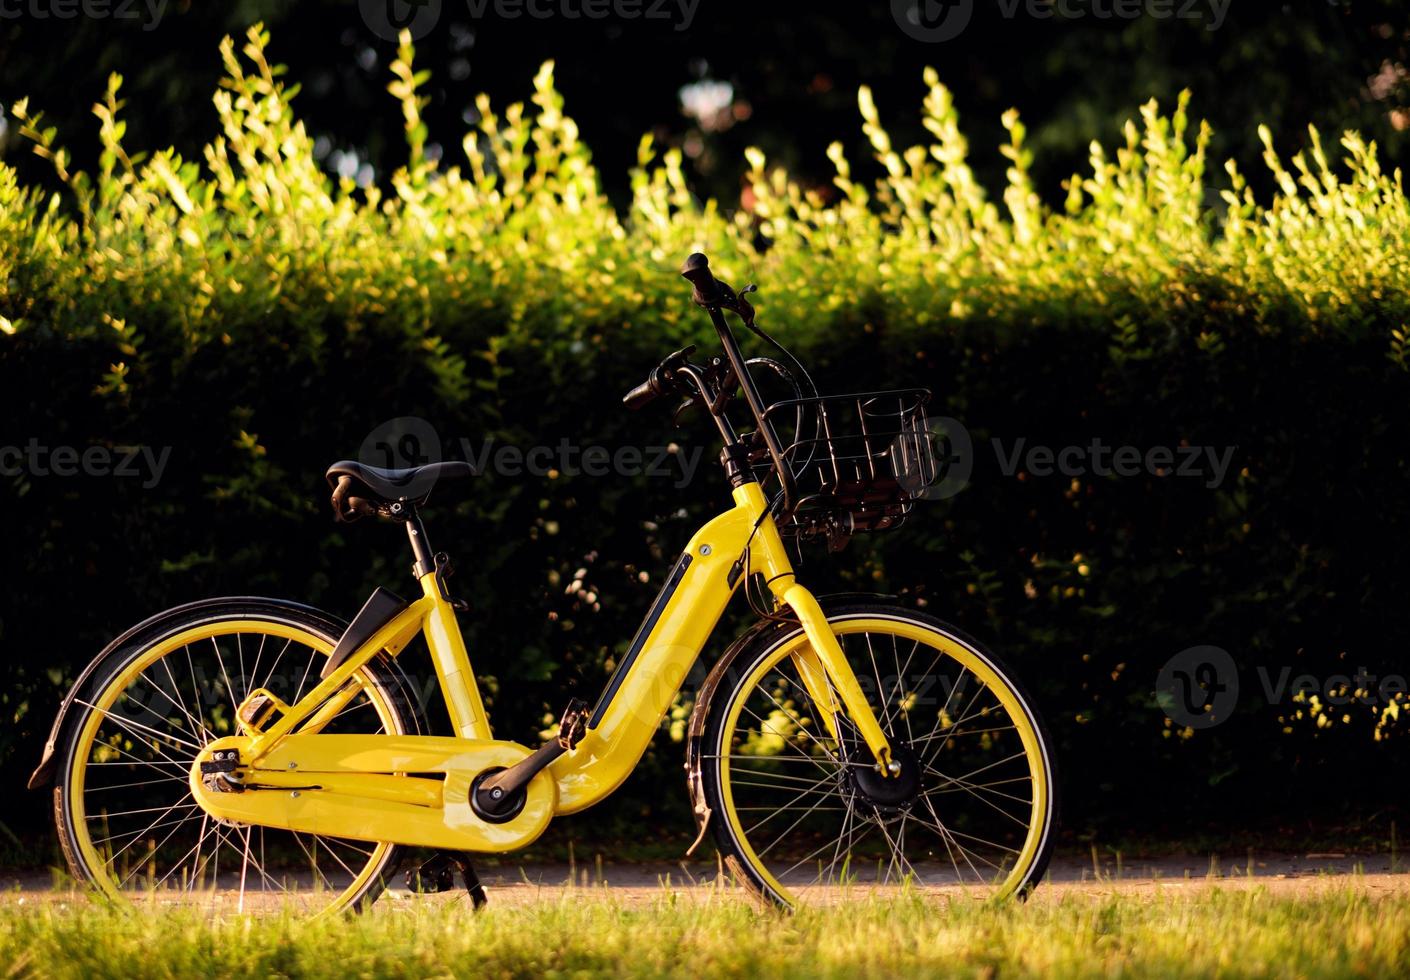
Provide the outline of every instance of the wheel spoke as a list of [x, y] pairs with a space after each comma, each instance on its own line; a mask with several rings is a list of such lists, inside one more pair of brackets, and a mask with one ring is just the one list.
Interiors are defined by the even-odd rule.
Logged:
[[302, 698], [305, 684], [306, 684], [314, 662], [314, 656], [311, 650], [305, 669], [295, 693], [294, 697], [290, 703], [295, 705]]
[[903, 880], [907, 876], [918, 880], [919, 876], [904, 854], [905, 843], [904, 838], [904, 814], [898, 822], [898, 834], [894, 840], [888, 831], [884, 820], [878, 820], [877, 825], [891, 850], [892, 858], [887, 867], [883, 884], [890, 879], [891, 869], [895, 867], [897, 874]]
[[[781, 806], [768, 808], [772, 811], [770, 816], [760, 821], [745, 831], [746, 835], [751, 834], [779, 814], [788, 811], [790, 807], [812, 793], [812, 789], [807, 789], [793, 797], [789, 802]], [[825, 776], [813, 785], [819, 786], [831, 779], [831, 776]], [[804, 816], [811, 812], [821, 804], [821, 799], [817, 804], [805, 811]], [[832, 794], [822, 794], [825, 800]], [[790, 826], [790, 830], [797, 824], [796, 820], [794, 825]]]
[[[121, 893], [160, 889], [164, 900], [251, 912], [265, 911], [260, 895], [337, 906], [360, 897], [379, 880], [371, 872], [387, 860], [390, 845], [319, 837], [253, 824], [220, 824], [191, 797], [188, 781], [193, 760], [211, 740], [238, 732], [235, 712], [252, 691], [274, 681], [301, 695], [324, 657], [321, 634], [309, 632], [306, 642], [283, 626], [264, 628], [207, 621], [204, 629], [191, 629], [165, 651], [142, 652], [90, 699], [74, 699], [86, 718], [72, 737], [84, 740], [67, 754], [85, 776], [63, 804], [73, 808], [70, 836], [83, 843], [79, 855], [101, 855], [95, 868], [85, 859], [83, 871]], [[368, 667], [352, 676], [349, 699], [329, 721], [348, 734], [402, 734], [394, 700]], [[779, 782], [777, 792], [793, 795], [812, 784]], [[301, 670], [289, 657], [300, 646], [309, 658]], [[751, 778], [767, 786], [775, 782], [766, 772]], [[234, 644], [235, 663], [226, 655]]]
[[[211, 739], [211, 734], [190, 712], [185, 703], [185, 699], [168, 663], [168, 658], [164, 657], [159, 661], [171, 683], [173, 692], [179, 700], [175, 700], [162, 689], [161, 684], [153, 681], [153, 687], [182, 712], [194, 728], [191, 733], [200, 739], [202, 747]], [[199, 704], [200, 693], [198, 689], [195, 693], [196, 698]]]
[[283, 646], [275, 657], [265, 677], [259, 686], [268, 688], [275, 678], [275, 672], [293, 642], [292, 638], [286, 640]]
[[[852, 828], [856, 815], [854, 798], [848, 797], [847, 802], [847, 812], [844, 818], [842, 830], [837, 837], [833, 852], [833, 857], [827, 869], [830, 873], [835, 869], [840, 858], [844, 859], [850, 856], [852, 848]], [[841, 848], [844, 837], [847, 841], [847, 847], [845, 851]]]
[[[927, 764], [936, 760], [940, 752], [949, 741], [954, 732], [971, 716], [971, 710], [974, 704], [987, 688], [976, 676], [976, 683], [979, 685], [964, 709], [959, 713], [959, 717], [944, 729], [944, 735], [923, 760]], [[937, 726], [944, 720], [944, 713], [937, 720]], [[958, 681], [955, 689], [958, 690]]]
[[[969, 850], [965, 848], [955, 839], [957, 835], [941, 821], [932, 804], [926, 798], [925, 803], [934, 821], [933, 828], [956, 849], [979, 881], [985, 880], [985, 876], [980, 873], [971, 860]], [[974, 854], [982, 861], [997, 869], [999, 867], [984, 859], [982, 855]], [[922, 818], [921, 823], [926, 823]]]
[[109, 743], [102, 743], [105, 748], [109, 749], [129, 758], [131, 762], [88, 762], [88, 766], [105, 766], [120, 765], [124, 766], [139, 765], [148, 766], [160, 772], [164, 771], [162, 767], [174, 767], [180, 770], [183, 775], [177, 776], [168, 772], [169, 779], [184, 781], [184, 774], [189, 771], [192, 760], [176, 760], [163, 755], [161, 761], [143, 759], [123, 748]]
[[893, 658], [897, 663], [897, 678], [893, 696], [896, 700], [897, 713], [902, 716], [905, 722], [907, 733], [907, 741], [914, 744], [915, 740], [911, 725], [911, 711], [903, 708], [904, 701], [908, 696], [905, 686], [906, 677], [913, 659], [920, 646], [920, 641], [916, 640], [904, 664], [900, 665], [898, 650], [896, 646], [896, 638], [893, 634], [892, 638], [893, 650]]
[[[200, 745], [166, 734], [143, 724], [116, 716], [110, 711], [84, 701], [75, 697], [74, 703], [82, 705], [100, 713], [109, 720], [135, 734], [147, 734], [173, 743], [173, 747], [189, 748], [194, 753], [188, 758], [193, 759], [201, 749]], [[158, 753], [167, 759], [172, 759], [157, 749]]]
[[761, 851], [758, 852], [760, 859], [765, 855], [805, 819], [814, 812], [821, 803], [821, 801], [803, 812], [790, 826], [772, 842]]
[[[837, 762], [837, 757], [826, 746], [823, 742], [810, 732], [799, 717], [783, 706], [768, 690], [761, 688], [761, 692], [782, 712], [794, 723], [798, 731], [804, 734], [827, 755], [830, 761]], [[780, 672], [780, 676], [791, 683], [791, 680]], [[750, 709], [745, 708], [758, 719], [759, 716]]]
[[995, 767], [1016, 759], [1026, 757], [1026, 750], [1021, 750], [1013, 754], [970, 771], [958, 777], [944, 777], [953, 782], [961, 782], [969, 779], [969, 777], [989, 770]]
[[883, 691], [884, 687], [882, 682], [873, 647], [870, 634], [863, 634], [876, 685], [876, 695], [878, 703], [878, 707], [882, 713], [881, 723], [884, 729], [890, 730], [892, 726], [892, 720], [884, 699]]
[[1009, 793], [993, 789], [992, 786], [1015, 782], [1031, 782], [1031, 777], [1025, 776], [983, 784], [976, 784], [965, 780], [948, 777], [928, 766], [927, 771], [937, 777], [946, 781], [944, 785], [923, 791], [925, 795], [930, 796], [958, 792], [971, 792], [982, 791], [1029, 806], [1032, 801]]
[[[262, 657], [267, 637], [267, 634], [261, 633], [258, 647], [256, 651], [255, 658], [249, 674], [249, 681], [252, 685], [257, 681], [259, 674], [259, 667]], [[257, 687], [251, 687], [247, 686], [247, 692], [257, 689]]]
[[[855, 721], [842, 712], [835, 729], [816, 718], [817, 703], [787, 667], [805, 639], [774, 647], [724, 703], [734, 705], [732, 727], [721, 732], [718, 753], [696, 756], [707, 766], [729, 773], [724, 803], [736, 817], [726, 826], [750, 846], [734, 853], [786, 889], [855, 880], [851, 865], [875, 864], [864, 880], [882, 888], [966, 886], [998, 893], [1016, 886], [1036, 858], [1014, 845], [1028, 838], [1039, 815], [1021, 782], [1032, 786], [1041, 758], [1028, 753], [1031, 718], [1008, 710], [1010, 684], [994, 663], [963, 642], [932, 642], [916, 633], [868, 625], [839, 632], [839, 643], [855, 674], [877, 692], [867, 697], [888, 740], [909, 751], [898, 755], [900, 784], [887, 783], [876, 774], [864, 748]], [[809, 865], [813, 885], [798, 885]], [[816, 726], [801, 721], [811, 710]], [[1022, 734], [1023, 746], [1009, 733]], [[930, 661], [925, 674], [915, 670]]]
[[943, 739], [953, 734], [953, 737], [969, 737], [978, 735], [995, 734], [1018, 730], [1016, 725], [1004, 725], [991, 728], [973, 729], [962, 732], [956, 732], [954, 726], [942, 733], [929, 735], [917, 740], [912, 741], [912, 746], [921, 745], [937, 739]]
[[238, 712], [238, 703], [235, 689], [231, 681], [216, 638], [212, 635], [211, 642], [218, 665], [226, 687], [226, 692], [230, 699], [232, 711], [232, 716]]
[[[150, 854], [155, 855], [171, 838], [183, 824], [192, 820], [195, 816], [191, 816], [178, 821], [163, 838], [160, 843], [150, 848]], [[128, 882], [138, 875], [142, 868], [143, 864], [139, 862], [119, 883], [119, 889], [125, 887]], [[113, 861], [115, 862], [118, 855], [114, 855]], [[130, 842], [127, 847], [131, 846]]]
[[[784, 791], [799, 790], [799, 784], [802, 784], [804, 792], [813, 792], [808, 787], [819, 785], [817, 781], [810, 781], [793, 777], [779, 777], [788, 781], [785, 783], [755, 782], [736, 778], [732, 774], [731, 779], [731, 785], [768, 789], [778, 789]], [[744, 773], [748, 775], [770, 775], [766, 773]]]
[[[202, 730], [212, 731], [206, 723], [203, 709], [204, 695], [193, 662], [189, 644], [185, 644], [183, 648], [191, 678], [193, 688], [195, 692], [194, 698]], [[162, 658], [164, 663], [167, 658]]]
[[182, 804], [178, 803], [171, 806], [145, 827], [137, 831], [115, 835], [98, 839], [97, 843], [108, 843], [128, 837], [132, 838], [121, 848], [113, 853], [108, 863], [112, 863], [145, 835], [154, 830], [185, 822], [190, 819], [194, 819], [194, 815], [181, 815], [171, 821], [163, 820], [174, 810], [196, 810], [200, 808], [195, 804]]
[[[830, 845], [826, 842], [787, 868], [778, 875], [780, 879], [785, 877], [824, 851]], [[850, 856], [850, 850], [866, 836], [875, 825], [874, 821], [869, 823], [868, 829], [854, 840], [849, 840], [848, 856]]]

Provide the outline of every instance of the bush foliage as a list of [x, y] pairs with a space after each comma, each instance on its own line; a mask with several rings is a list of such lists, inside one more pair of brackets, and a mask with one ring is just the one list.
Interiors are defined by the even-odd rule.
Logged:
[[[403, 107], [408, 163], [385, 181], [367, 186], [325, 173], [260, 28], [221, 49], [228, 75], [214, 99], [222, 130], [198, 161], [124, 147], [120, 78], [95, 106], [103, 152], [96, 173], [78, 173], [38, 107], [21, 100], [11, 114], [57, 176], [53, 187], [26, 186], [0, 161], [0, 354], [8, 445], [171, 447], [160, 482], [7, 471], [3, 486], [12, 511], [0, 753], [14, 776], [33, 762], [60, 693], [98, 648], [132, 622], [178, 600], [225, 592], [286, 594], [351, 614], [369, 587], [404, 576], [404, 544], [394, 531], [328, 524], [321, 470], [393, 415], [432, 420], [450, 457], [459, 445], [708, 445], [708, 428], [624, 417], [616, 398], [669, 349], [710, 335], [673, 270], [687, 253], [702, 249], [727, 279], [760, 282], [760, 319], [836, 390], [924, 383], [975, 438], [975, 475], [965, 493], [923, 509], [903, 533], [854, 544], [840, 562], [808, 561], [815, 582], [902, 593], [1000, 646], [1038, 691], [1067, 758], [1070, 812], [1081, 826], [1295, 798], [1290, 779], [1395, 766], [1396, 703], [1266, 696], [1263, 676], [1396, 671], [1408, 632], [1399, 613], [1410, 582], [1397, 548], [1410, 529], [1405, 492], [1410, 216], [1399, 173], [1383, 173], [1374, 147], [1349, 132], [1331, 154], [1315, 129], [1292, 156], [1264, 141], [1278, 193], [1258, 202], [1237, 165], [1207, 159], [1208, 127], [1191, 123], [1185, 98], [1167, 113], [1147, 103], [1113, 149], [1093, 140], [1089, 173], [1072, 176], [1056, 208], [1037, 193], [1018, 113], [1006, 114], [1008, 183], [996, 197], [975, 182], [953, 101], [934, 71], [924, 77], [928, 145], [894, 148], [868, 90], [858, 100], [874, 159], [852, 162], [833, 144], [834, 186], [804, 187], [751, 150], [739, 208], [692, 197], [681, 152], [642, 140], [627, 207], [610, 203], [545, 64], [529, 104], [497, 109], [482, 98], [455, 165], [426, 132], [410, 44], [404, 40], [389, 89]], [[456, 508], [431, 515], [432, 534], [459, 559], [456, 589], [473, 600], [466, 634], [504, 735], [529, 740], [571, 692], [592, 698], [688, 531], [725, 500], [708, 461], [695, 481], [485, 475]], [[1026, 445], [1233, 447], [1233, 468], [1219, 486], [1176, 476], [1004, 475], [997, 459], [1022, 437]], [[1155, 671], [1176, 651], [1203, 643], [1226, 647], [1241, 665], [1241, 709], [1227, 725], [1197, 733], [1168, 722], [1154, 692]], [[1390, 780], [1359, 795], [1393, 803]], [[1150, 813], [1156, 791], [1184, 802]], [[688, 695], [665, 725], [679, 735]]]

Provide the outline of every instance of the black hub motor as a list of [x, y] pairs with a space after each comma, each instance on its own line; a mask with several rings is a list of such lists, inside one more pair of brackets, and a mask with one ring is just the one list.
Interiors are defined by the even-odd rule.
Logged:
[[860, 801], [871, 804], [882, 815], [891, 815], [908, 809], [918, 797], [922, 786], [920, 762], [913, 750], [905, 743], [894, 743], [892, 749], [892, 762], [899, 765], [899, 771], [885, 775], [872, 766], [857, 765], [848, 768], [848, 778]]

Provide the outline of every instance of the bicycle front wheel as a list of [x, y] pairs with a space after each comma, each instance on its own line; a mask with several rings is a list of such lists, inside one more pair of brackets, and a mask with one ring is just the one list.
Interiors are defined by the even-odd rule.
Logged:
[[700, 776], [719, 845], [737, 876], [767, 899], [785, 905], [912, 889], [985, 898], [1024, 895], [1041, 879], [1052, 849], [1057, 787], [1049, 739], [1031, 700], [996, 657], [956, 630], [923, 613], [881, 603], [841, 606], [828, 612], [831, 625], [892, 748], [900, 773], [883, 778], [853, 724], [841, 716], [829, 727], [806, 692], [792, 656], [809, 646], [797, 625], [773, 631], [722, 665], [726, 678], [708, 703], [699, 758]]
[[[397, 866], [397, 849], [389, 843], [360, 841], [217, 821], [202, 810], [189, 792], [188, 773], [197, 754], [208, 742], [238, 733], [235, 710], [250, 692], [262, 687], [291, 704], [313, 687], [336, 641], [337, 624], [310, 609], [258, 600], [235, 600], [186, 613], [116, 654], [113, 665], [77, 694], [55, 795], [55, 821], [70, 870], [116, 900], [147, 898], [166, 904], [245, 912], [292, 905], [298, 911], [326, 911], [360, 906], [376, 898]], [[332, 734], [404, 734], [416, 732], [392, 673], [375, 661], [355, 676], [353, 697], [321, 731]]]

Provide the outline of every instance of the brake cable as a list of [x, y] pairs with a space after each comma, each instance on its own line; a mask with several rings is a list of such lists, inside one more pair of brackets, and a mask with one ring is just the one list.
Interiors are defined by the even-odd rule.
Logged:
[[[792, 363], [806, 383], [809, 397], [816, 399], [820, 397], [817, 387], [811, 376], [800, 360], [788, 349], [756, 324], [751, 308], [751, 315], [742, 318], [745, 325], [751, 332], [779, 352]], [[794, 466], [794, 474], [806, 470], [811, 464], [818, 447], [819, 434], [821, 430], [821, 418], [815, 413], [812, 438], [805, 440], [809, 447], [808, 459], [800, 465]], [[783, 369], [787, 374], [799, 400], [803, 399], [804, 393], [791, 373]], [[802, 423], [803, 407], [798, 405], [798, 413], [797, 440], [803, 440]], [[784, 367], [768, 359], [760, 358], [761, 361], [768, 361], [771, 365], [777, 365], [777, 369]]]

